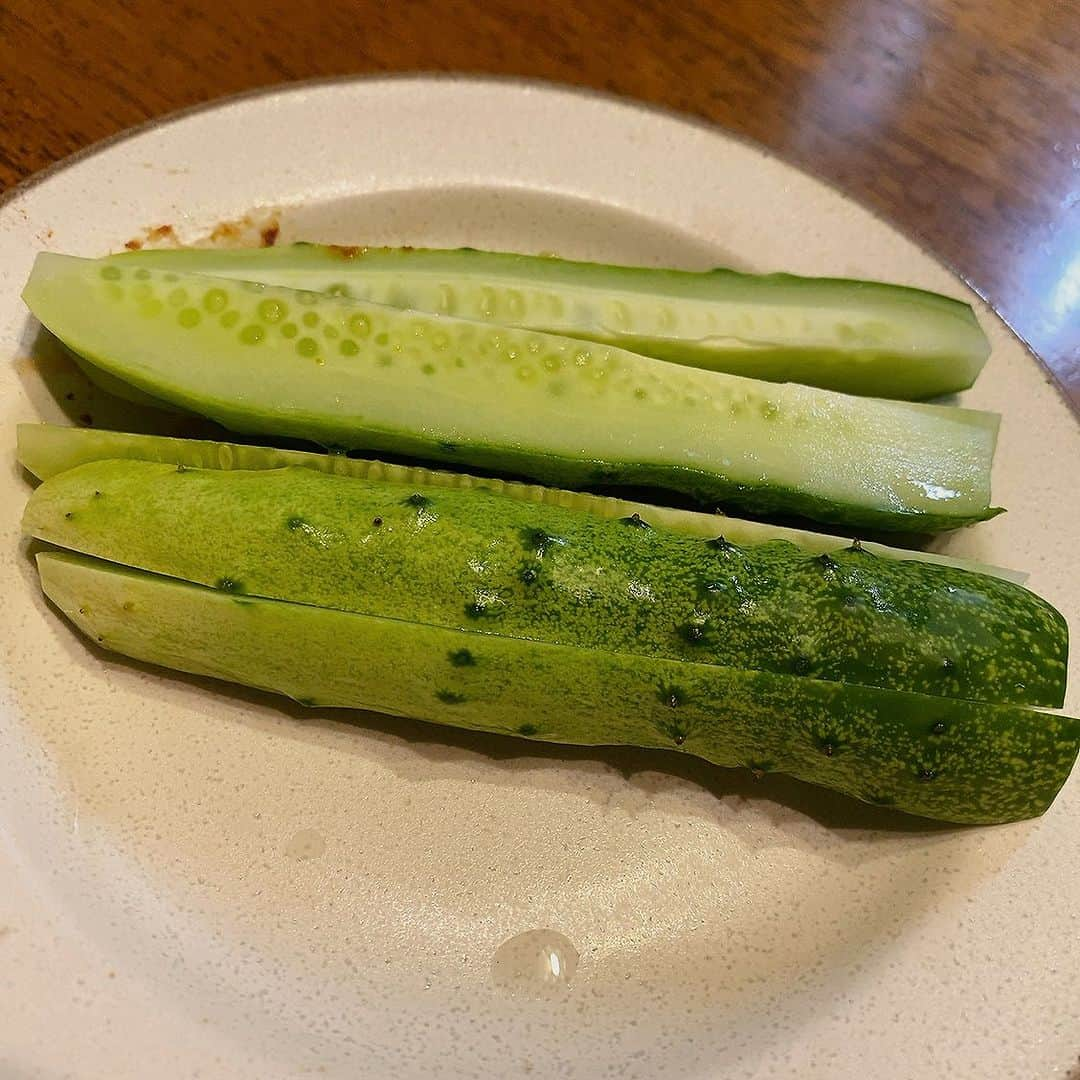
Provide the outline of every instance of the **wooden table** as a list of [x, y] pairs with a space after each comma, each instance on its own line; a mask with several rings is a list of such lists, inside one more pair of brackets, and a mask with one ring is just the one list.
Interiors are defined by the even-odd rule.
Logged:
[[515, 74], [589, 85], [687, 111], [751, 137], [838, 184], [916, 235], [974, 285], [1043, 358], [1080, 408], [1080, 0], [627, 0], [436, 2], [432, 0], [355, 0], [351, 3], [226, 0], [0, 0], [0, 183], [9, 185], [93, 141], [170, 110], [261, 85], [306, 77], [414, 69]]

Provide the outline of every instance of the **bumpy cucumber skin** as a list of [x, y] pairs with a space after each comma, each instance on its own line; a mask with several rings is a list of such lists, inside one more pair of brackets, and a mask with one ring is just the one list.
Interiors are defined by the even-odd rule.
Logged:
[[[83, 464], [110, 459], [155, 461], [194, 468], [257, 470], [298, 466], [330, 474], [406, 485], [410, 492], [427, 488], [482, 489], [527, 503], [559, 506], [607, 518], [629, 518], [638, 513], [655, 528], [701, 539], [713, 539], [721, 534], [737, 545], [758, 545], [778, 540], [789, 542], [808, 554], [824, 554], [849, 547], [853, 539], [743, 519], [501, 479], [331, 454], [207, 440], [170, 437], [38, 423], [17, 424], [18, 461], [41, 481]], [[940, 553], [906, 549], [863, 540], [862, 547], [871, 554], [902, 561], [914, 561], [951, 566], [1021, 584], [1027, 579], [1026, 573]]]
[[24, 293], [29, 305], [70, 347], [146, 392], [216, 420], [233, 430], [298, 437], [341, 447], [414, 455], [522, 474], [560, 486], [627, 484], [668, 487], [707, 502], [726, 500], [756, 512], [790, 512], [855, 527], [908, 531], [936, 531], [987, 519], [999, 511], [989, 504], [989, 475], [998, 417], [968, 410], [857, 399], [789, 384], [781, 386], [668, 365], [625, 352], [520, 330], [505, 329], [246, 283], [137, 268], [126, 273], [116, 265], [42, 254]]
[[989, 344], [968, 304], [926, 291], [874, 282], [803, 277], [787, 274], [754, 275], [721, 269], [700, 273], [604, 265], [505, 253], [459, 250], [363, 248], [298, 244], [287, 247], [240, 250], [148, 250], [118, 256], [121, 263], [258, 280], [294, 288], [326, 291], [395, 306], [468, 317], [604, 343], [674, 362], [776, 382], [798, 382], [848, 393], [917, 400], [965, 389], [973, 383], [989, 353]]
[[582, 646], [994, 702], [1058, 706], [1064, 702], [1068, 637], [1065, 621], [1054, 608], [1020, 586], [954, 569], [878, 558], [858, 546], [814, 557], [783, 541], [743, 549], [720, 537], [706, 542], [654, 529], [639, 514], [617, 521], [554, 506], [534, 506], [490, 492], [426, 487], [407, 492], [398, 484], [333, 476], [298, 467], [256, 472], [183, 469], [148, 462], [118, 460], [87, 464], [46, 481], [31, 497], [24, 516], [24, 530], [42, 540], [121, 564], [231, 591], [425, 623]]
[[285, 694], [309, 706], [362, 708], [480, 730], [577, 745], [630, 745], [683, 750], [720, 765], [781, 772], [878, 804], [945, 821], [976, 824], [1019, 820], [1044, 813], [1067, 777], [1080, 747], [1080, 721], [1018, 708], [927, 697], [872, 688], [483, 635], [276, 601], [239, 597], [66, 554], [41, 553], [37, 560], [45, 593], [78, 628], [104, 648], [146, 662]]

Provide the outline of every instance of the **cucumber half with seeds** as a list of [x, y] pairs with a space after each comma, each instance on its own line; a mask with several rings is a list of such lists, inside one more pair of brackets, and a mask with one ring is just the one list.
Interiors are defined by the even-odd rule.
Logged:
[[120, 262], [183, 272], [198, 272], [348, 296], [389, 305], [499, 323], [608, 344], [674, 362], [774, 382], [796, 382], [860, 395], [918, 400], [966, 389], [973, 383], [989, 354], [989, 344], [968, 304], [932, 292], [875, 282], [794, 276], [789, 274], [754, 275], [722, 269], [701, 273], [604, 265], [551, 258], [470, 250], [367, 248], [296, 244], [291, 246], [242, 250], [186, 249], [136, 252], [119, 256]]
[[[342, 476], [389, 481], [405, 486], [411, 492], [421, 488], [483, 489], [525, 502], [576, 509], [604, 518], [630, 518], [636, 513], [656, 528], [709, 541], [721, 535], [737, 545], [756, 545], [774, 541], [788, 541], [808, 554], [822, 554], [849, 548], [852, 539], [737, 518], [507, 480], [343, 456], [236, 443], [159, 436], [39, 423], [25, 423], [17, 426], [18, 460], [31, 474], [43, 480], [87, 462], [115, 459], [132, 459], [170, 463], [194, 468], [258, 470], [297, 466]], [[940, 553], [905, 549], [863, 540], [864, 550], [882, 557], [956, 567], [1022, 584], [1027, 578], [1026, 573]]]
[[991, 517], [990, 471], [999, 417], [970, 410], [858, 398], [793, 384], [778, 385], [669, 364], [603, 345], [276, 287], [42, 253], [23, 294], [33, 313], [66, 344], [97, 366], [156, 397], [211, 418], [234, 430], [297, 437], [332, 446], [418, 455], [522, 474], [560, 486], [621, 483], [668, 487], [706, 501], [727, 501], [755, 512], [788, 512], [856, 527], [909, 531], [939, 531]]
[[781, 675], [485, 635], [279, 601], [236, 596], [67, 554], [43, 553], [36, 557], [44, 591], [75, 625], [104, 648], [143, 661], [285, 694], [307, 704], [370, 709], [468, 728], [578, 745], [628, 745], [680, 749], [721, 765], [783, 772], [872, 802], [960, 824], [1014, 821], [1045, 812], [1068, 775], [1080, 745], [1080, 721], [1009, 706], [996, 706]]
[[879, 558], [859, 546], [815, 557], [782, 540], [743, 548], [722, 537], [704, 541], [652, 528], [640, 514], [610, 520], [576, 509], [528, 503], [479, 489], [405, 488], [398, 483], [329, 475], [302, 468], [249, 471], [198, 470], [138, 460], [91, 462], [53, 477], [33, 492], [23, 517], [24, 532], [50, 543], [131, 567], [245, 594], [487, 633], [992, 702], [1060, 706], [1064, 701], [1067, 649], [1066, 623], [1051, 606], [1018, 585], [952, 568]]

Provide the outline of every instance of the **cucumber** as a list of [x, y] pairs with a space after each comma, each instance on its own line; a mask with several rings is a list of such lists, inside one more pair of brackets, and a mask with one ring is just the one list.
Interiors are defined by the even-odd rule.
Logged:
[[854, 394], [917, 400], [963, 390], [972, 384], [989, 356], [990, 347], [969, 304], [923, 290], [874, 282], [803, 277], [787, 274], [754, 275], [719, 269], [703, 273], [603, 265], [527, 255], [458, 250], [297, 245], [243, 250], [186, 249], [137, 252], [118, 256], [120, 264], [208, 274], [336, 294], [389, 305], [504, 324], [612, 345], [674, 362], [774, 382], [796, 382]]
[[[505, 480], [329, 454], [234, 443], [159, 436], [46, 424], [23, 423], [17, 426], [18, 460], [31, 474], [43, 480], [84, 463], [111, 459], [133, 459], [163, 462], [195, 468], [255, 470], [299, 466], [337, 475], [395, 482], [413, 490], [420, 487], [480, 488], [523, 501], [576, 509], [606, 518], [630, 518], [636, 513], [656, 528], [702, 539], [714, 539], [721, 534], [738, 545], [755, 545], [777, 540], [788, 541], [807, 553], [821, 554], [849, 547], [852, 539], [720, 515]], [[877, 556], [957, 567], [1021, 584], [1028, 578], [1025, 573], [944, 554], [899, 548], [863, 540], [862, 548]]]
[[613, 520], [562, 507], [533, 505], [483, 490], [408, 488], [396, 483], [335, 476], [301, 468], [253, 471], [196, 470], [143, 460], [92, 462], [49, 479], [33, 493], [23, 517], [24, 532], [44, 541], [120, 564], [234, 592], [487, 633], [992, 702], [1061, 706], [1065, 691], [1068, 629], [1053, 607], [1017, 585], [947, 567], [878, 558], [857, 546], [819, 558], [781, 540], [745, 549], [723, 538], [704, 541], [652, 529], [641, 515]]
[[621, 483], [666, 486], [705, 501], [726, 500], [755, 512], [790, 512], [856, 527], [912, 531], [942, 530], [992, 517], [988, 482], [999, 417], [975, 411], [852, 397], [792, 384], [777, 385], [673, 365], [613, 348], [288, 289], [78, 259], [41, 253], [23, 295], [34, 314], [72, 349], [137, 388], [238, 430], [304, 438], [326, 445], [418, 455], [521, 474], [560, 486]]
[[284, 602], [238, 596], [66, 554], [40, 553], [37, 560], [44, 592], [75, 625], [105, 649], [150, 663], [281, 693], [308, 705], [361, 708], [479, 730], [580, 745], [624, 744], [682, 750], [721, 765], [782, 772], [873, 802], [927, 817], [962, 823], [1006, 822], [1044, 813], [1067, 777], [1080, 745], [1080, 720], [1017, 708], [908, 694], [880, 689], [473, 633]]

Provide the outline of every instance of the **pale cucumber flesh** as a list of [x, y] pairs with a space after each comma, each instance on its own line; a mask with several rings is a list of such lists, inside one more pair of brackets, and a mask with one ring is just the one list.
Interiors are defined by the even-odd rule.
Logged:
[[333, 293], [384, 304], [549, 332], [613, 345], [666, 360], [776, 382], [797, 382], [854, 394], [917, 400], [963, 390], [973, 383], [990, 351], [970, 305], [937, 294], [883, 283], [774, 274], [758, 275], [722, 270], [698, 273], [573, 262], [554, 258], [468, 250], [364, 248], [299, 244], [285, 247], [235, 250], [195, 249], [144, 251], [118, 256], [118, 263], [252, 280], [299, 289]]
[[[709, 541], [721, 536], [737, 545], [754, 545], [784, 540], [813, 555], [848, 549], [853, 539], [731, 517], [500, 479], [344, 456], [236, 443], [168, 437], [28, 422], [17, 427], [18, 461], [35, 476], [43, 480], [88, 462], [116, 459], [136, 459], [197, 468], [255, 470], [299, 466], [337, 475], [397, 483], [408, 493], [427, 487], [471, 489], [478, 488], [527, 502], [576, 509], [605, 518], [624, 519], [637, 514], [656, 528]], [[1023, 584], [1027, 574], [945, 554], [904, 549], [863, 540], [865, 551], [881, 557], [950, 566]]]
[[519, 474], [566, 487], [619, 483], [668, 487], [707, 502], [723, 501], [758, 512], [788, 512], [862, 528], [931, 532], [990, 518], [989, 475], [999, 418], [970, 410], [857, 398], [792, 384], [778, 385], [674, 365], [605, 346], [275, 287], [42, 254], [23, 295], [36, 316], [69, 346], [98, 366], [152, 395], [215, 420], [234, 430], [303, 438], [331, 446], [410, 454]]
[[995, 706], [808, 679], [478, 634], [278, 601], [241, 597], [65, 554], [41, 553], [37, 560], [45, 593], [78, 628], [104, 648], [146, 662], [281, 693], [309, 705], [370, 709], [462, 727], [579, 745], [629, 745], [682, 750], [718, 764], [786, 773], [874, 803], [953, 822], [986, 823], [1016, 820], [1044, 813], [1068, 775], [1080, 745], [1080, 721], [1009, 706]]
[[571, 508], [529, 503], [480, 489], [417, 486], [321, 473], [306, 468], [248, 471], [199, 470], [137, 460], [91, 462], [53, 477], [33, 492], [22, 525], [28, 535], [104, 560], [241, 594], [273, 598], [491, 634], [998, 703], [1060, 706], [1064, 700], [1067, 651], [1066, 622], [1049, 604], [1017, 585], [953, 568], [878, 558], [858, 545], [820, 557], [782, 541], [741, 548], [727, 539], [700, 540], [655, 529], [640, 515], [613, 520]]

